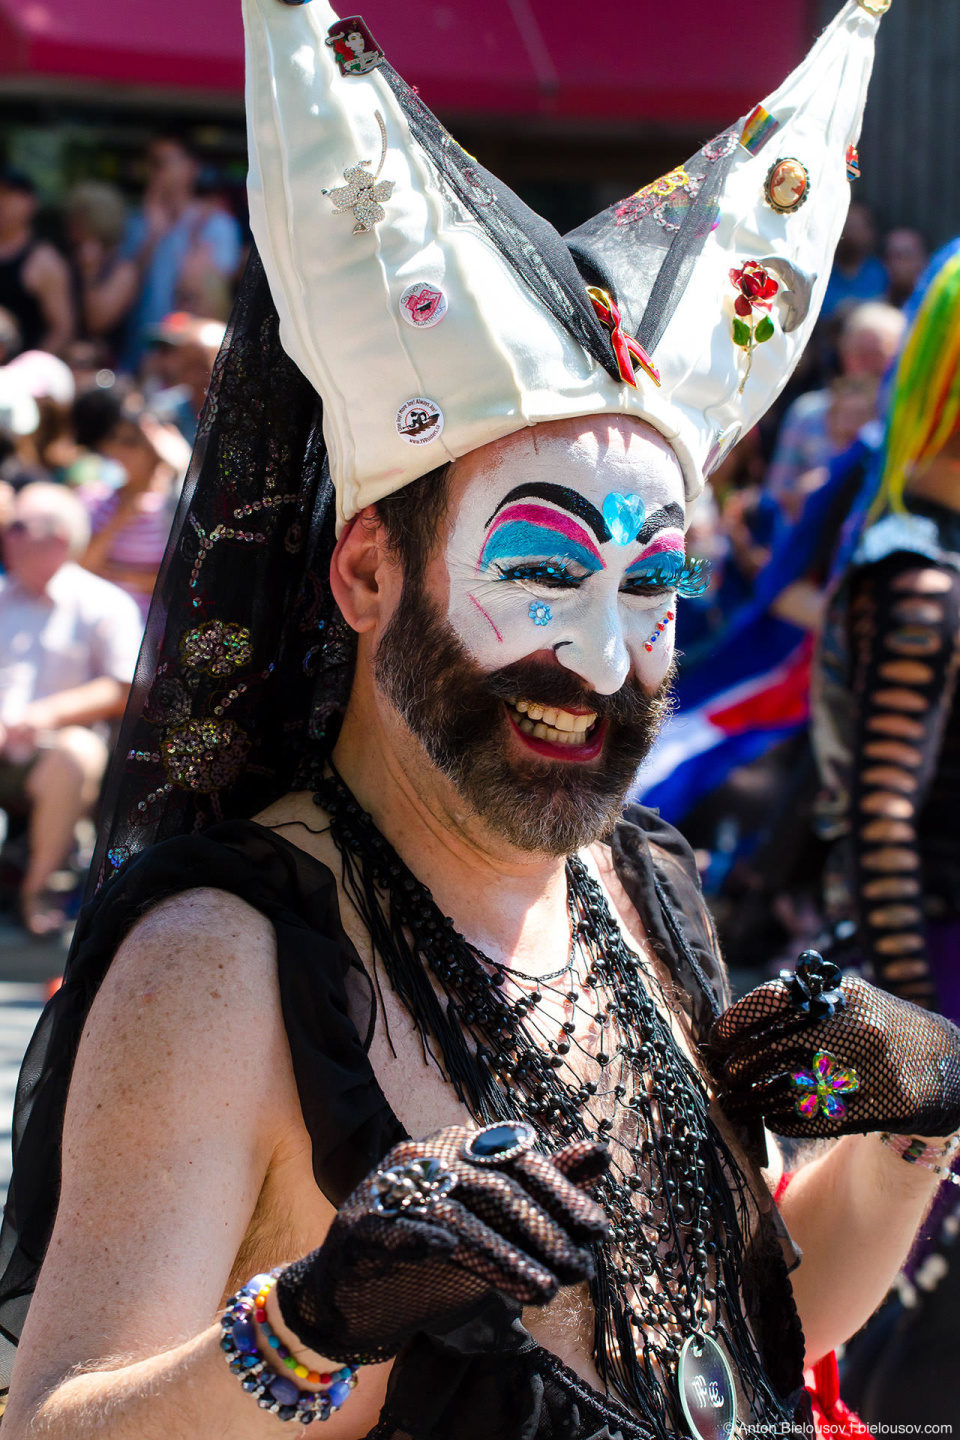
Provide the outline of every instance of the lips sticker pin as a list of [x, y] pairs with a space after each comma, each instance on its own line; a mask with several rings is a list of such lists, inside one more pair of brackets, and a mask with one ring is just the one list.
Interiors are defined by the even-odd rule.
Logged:
[[443, 413], [435, 403], [423, 397], [415, 397], [404, 403], [396, 414], [396, 427], [399, 435], [410, 444], [419, 445], [428, 443], [438, 438], [443, 431], [444, 423]]
[[447, 312], [448, 302], [442, 290], [426, 282], [418, 282], [407, 287], [400, 296], [399, 307], [402, 318], [414, 328], [423, 329], [431, 328], [439, 324]]

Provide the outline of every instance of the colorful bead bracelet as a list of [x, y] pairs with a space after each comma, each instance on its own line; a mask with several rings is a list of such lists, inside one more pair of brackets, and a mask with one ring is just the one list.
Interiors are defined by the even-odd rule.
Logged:
[[[296, 1420], [303, 1424], [326, 1420], [343, 1405], [357, 1382], [357, 1366], [345, 1365], [329, 1373], [314, 1372], [298, 1361], [267, 1322], [265, 1308], [267, 1298], [279, 1274], [279, 1270], [266, 1274], [258, 1274], [229, 1301], [221, 1321], [221, 1345], [232, 1373], [237, 1374], [244, 1390], [255, 1398], [260, 1408], [273, 1412], [281, 1420]], [[284, 1366], [292, 1372], [290, 1377], [276, 1372], [265, 1359], [258, 1346], [257, 1325]], [[293, 1377], [327, 1387], [320, 1391], [302, 1391]]]
[[936, 1162], [942, 1160], [952, 1160], [960, 1148], [960, 1136], [952, 1136], [940, 1145], [931, 1145], [921, 1138], [884, 1132], [879, 1135], [880, 1142], [908, 1163], [916, 1165], [940, 1176], [941, 1180], [960, 1186], [960, 1176], [954, 1174], [952, 1170]]

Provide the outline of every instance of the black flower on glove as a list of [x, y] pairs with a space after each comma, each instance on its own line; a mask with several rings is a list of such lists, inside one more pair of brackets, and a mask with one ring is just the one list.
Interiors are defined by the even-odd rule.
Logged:
[[797, 1011], [817, 1019], [833, 1015], [846, 1004], [841, 987], [842, 971], [833, 961], [825, 960], [816, 950], [807, 950], [800, 955], [795, 971], [783, 970], [779, 977], [787, 986], [792, 1000]]

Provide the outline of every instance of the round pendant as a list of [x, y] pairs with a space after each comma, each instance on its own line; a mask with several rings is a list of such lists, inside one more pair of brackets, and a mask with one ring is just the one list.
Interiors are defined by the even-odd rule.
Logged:
[[441, 408], [430, 400], [423, 397], [415, 397], [402, 404], [396, 415], [396, 426], [398, 434], [410, 444], [419, 445], [426, 444], [438, 438], [444, 429], [444, 417]]
[[730, 1366], [721, 1348], [709, 1335], [697, 1334], [687, 1338], [682, 1347], [678, 1363], [677, 1378], [680, 1402], [693, 1440], [730, 1440], [737, 1421], [737, 1404], [736, 1391]]
[[801, 162], [792, 156], [780, 159], [774, 163], [767, 175], [764, 188], [768, 204], [779, 213], [788, 214], [800, 208], [809, 199], [810, 185], [809, 171]]

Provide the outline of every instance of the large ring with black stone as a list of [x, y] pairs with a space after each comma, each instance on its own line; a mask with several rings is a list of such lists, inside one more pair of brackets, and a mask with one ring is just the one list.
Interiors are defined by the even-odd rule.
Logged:
[[426, 1157], [377, 1171], [374, 1177], [372, 1199], [378, 1214], [393, 1215], [428, 1209], [430, 1202], [448, 1193], [456, 1182], [453, 1173], [436, 1158]]
[[532, 1126], [525, 1122], [498, 1122], [487, 1126], [468, 1137], [461, 1147], [461, 1158], [478, 1165], [495, 1165], [508, 1161], [533, 1148], [536, 1142], [536, 1134]]

